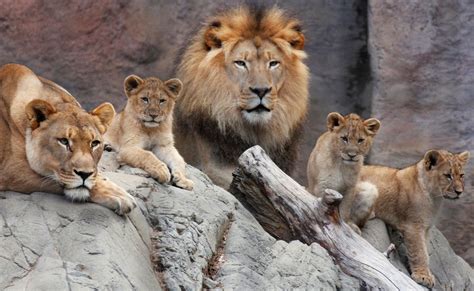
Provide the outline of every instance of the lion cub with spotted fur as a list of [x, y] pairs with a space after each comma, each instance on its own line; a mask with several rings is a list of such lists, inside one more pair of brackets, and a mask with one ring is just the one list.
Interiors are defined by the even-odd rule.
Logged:
[[334, 112], [328, 115], [327, 120], [327, 125], [328, 131], [319, 137], [315, 147], [310, 156], [307, 168], [308, 186], [308, 191], [317, 196], [322, 197], [325, 189], [333, 189], [345, 195], [340, 205], [340, 212], [343, 219], [356, 231], [360, 234], [360, 229], [351, 221], [350, 216], [351, 203], [353, 203], [355, 192], [362, 192], [368, 197], [377, 197], [377, 191], [373, 185], [365, 183], [359, 183], [359, 174], [363, 165], [364, 157], [369, 151], [371, 147], [373, 139], [380, 127], [380, 121], [374, 118], [364, 120], [355, 114], [350, 114], [344, 117], [338, 113]]
[[[362, 167], [360, 179], [366, 183], [370, 183], [376, 186], [379, 194], [375, 201], [362, 193], [358, 193], [352, 211], [352, 220], [362, 227], [372, 213], [386, 223], [396, 228], [402, 233], [408, 253], [408, 258], [412, 278], [418, 283], [431, 288], [435, 284], [435, 279], [429, 269], [429, 260], [426, 242], [428, 231], [431, 226], [444, 198], [449, 199], [458, 199], [464, 190], [464, 168], [470, 158], [470, 153], [466, 151], [459, 154], [454, 154], [444, 150], [430, 150], [425, 154], [423, 159], [416, 164], [400, 170], [392, 168], [379, 166], [366, 166]], [[361, 208], [359, 204], [363, 204]]]
[[173, 111], [176, 99], [180, 93], [183, 86], [179, 79], [171, 79], [163, 82], [157, 78], [149, 78], [143, 79], [135, 75], [131, 75], [124, 80], [124, 90], [128, 99], [125, 109], [115, 117], [110, 128], [107, 133], [105, 138], [112, 148], [118, 152], [117, 158], [119, 163], [142, 169], [161, 183], [173, 182], [178, 187], [189, 190], [193, 189], [193, 181], [185, 177], [185, 161], [175, 148], [172, 130], [173, 120]]

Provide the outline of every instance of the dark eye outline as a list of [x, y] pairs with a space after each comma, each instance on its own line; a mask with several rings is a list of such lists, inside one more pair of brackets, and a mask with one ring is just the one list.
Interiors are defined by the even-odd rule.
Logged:
[[444, 175], [448, 180], [452, 180], [452, 175], [450, 174], [444, 174]]
[[272, 68], [276, 68], [279, 64], [280, 66], [280, 61], [274, 60], [273, 60], [269, 62], [269, 66], [270, 70]]
[[91, 148], [94, 148], [101, 144], [102, 143], [98, 140], [95, 140], [91, 142]]
[[234, 63], [237, 67], [241, 67], [246, 68], [247, 66], [246, 67], [246, 62], [242, 60], [235, 60]]
[[141, 100], [146, 104], [150, 103], [149, 102], [149, 98], [147, 97], [141, 97]]
[[365, 140], [366, 139], [360, 138], [358, 140], [358, 144], [362, 144]]
[[463, 172], [461, 175], [460, 173], [460, 178], [464, 178], [464, 174], [465, 175]]
[[67, 146], [65, 147], [69, 147], [69, 140], [66, 138], [58, 138], [58, 142], [62, 145]]
[[168, 100], [164, 99], [160, 99], [159, 102], [161, 104], [163, 104]]
[[348, 143], [348, 137], [346, 136], [341, 136], [341, 140], [342, 139], [344, 143]]

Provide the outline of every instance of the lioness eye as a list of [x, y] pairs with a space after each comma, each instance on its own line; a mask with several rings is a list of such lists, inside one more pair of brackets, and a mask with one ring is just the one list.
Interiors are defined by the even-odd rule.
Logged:
[[279, 61], [273, 60], [275, 61], [270, 61], [269, 64], [269, 68], [273, 68], [277, 67], [280, 63]]
[[362, 139], [358, 139], [358, 143], [360, 144], [364, 142], [366, 140], [364, 139], [360, 138]]
[[60, 144], [67, 146], [69, 145], [69, 142], [67, 138], [59, 138], [58, 141]]
[[162, 104], [166, 102], [166, 100], [165, 99], [161, 99], [159, 100], [160, 104]]
[[99, 140], [95, 140], [91, 142], [91, 147], [93, 148], [99, 145], [100, 143], [100, 141]]
[[235, 62], [234, 60], [234, 64], [239, 67], [245, 68], [246, 66], [246, 65], [245, 61], [240, 60], [236, 60]]
[[348, 138], [346, 136], [342, 136], [341, 138], [346, 144], [348, 142]]
[[444, 175], [448, 180], [452, 180], [452, 175], [450, 174], [444, 174]]
[[141, 100], [146, 104], [150, 103], [149, 102], [149, 99], [146, 97], [142, 97]]

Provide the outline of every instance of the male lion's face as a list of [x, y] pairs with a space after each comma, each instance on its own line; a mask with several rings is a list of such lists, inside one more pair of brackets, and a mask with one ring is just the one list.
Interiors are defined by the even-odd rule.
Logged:
[[148, 78], [144, 80], [134, 74], [125, 79], [124, 84], [125, 92], [129, 99], [127, 107], [133, 111], [134, 115], [145, 127], [152, 128], [157, 127], [164, 121], [165, 121], [172, 112], [174, 107], [175, 101], [181, 90], [182, 84], [179, 79], [173, 79], [163, 82], [156, 78]]
[[433, 184], [442, 194], [444, 198], [451, 199], [458, 199], [462, 194], [464, 190], [464, 167], [467, 163], [470, 156], [469, 152], [466, 151], [459, 154], [455, 154], [442, 150], [430, 150], [425, 155], [423, 161], [428, 177], [430, 177]]
[[343, 116], [338, 113], [333, 112], [328, 115], [327, 120], [328, 129], [333, 136], [335, 144], [333, 149], [336, 150], [344, 164], [356, 164], [360, 161], [362, 161], [365, 155], [367, 155], [371, 147], [373, 139], [380, 127], [380, 123], [377, 119], [373, 118], [365, 120], [361, 119], [358, 115], [354, 114]]
[[253, 41], [249, 40], [245, 40], [238, 43], [226, 59], [226, 68], [230, 79], [239, 89], [240, 94], [238, 102], [238, 107], [244, 119], [250, 123], [266, 123], [271, 119], [273, 111], [278, 102], [278, 93], [283, 83], [285, 72], [285, 68], [284, 59], [282, 54], [275, 45], [268, 41], [262, 40]]
[[105, 103], [88, 113], [75, 106], [67, 105], [56, 108], [44, 100], [33, 100], [26, 106], [26, 111], [31, 127], [27, 130], [26, 147], [28, 161], [32, 169], [39, 174], [58, 182], [64, 187], [65, 195], [74, 200], [87, 200], [89, 196], [89, 191], [94, 187], [97, 174], [97, 165], [103, 152], [103, 142], [102, 135], [114, 117], [115, 112], [111, 104]]

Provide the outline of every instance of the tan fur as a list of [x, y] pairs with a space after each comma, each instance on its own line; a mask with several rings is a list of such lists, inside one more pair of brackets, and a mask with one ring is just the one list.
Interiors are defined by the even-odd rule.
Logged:
[[[308, 101], [308, 69], [302, 61], [306, 56], [303, 50], [304, 38], [297, 20], [287, 17], [282, 10], [274, 8], [259, 13], [248, 8], [238, 8], [223, 13], [214, 17], [202, 28], [184, 54], [178, 74], [184, 85], [182, 97], [177, 101], [177, 145], [188, 162], [201, 168], [219, 185], [227, 187], [232, 179], [231, 171], [235, 168], [238, 156], [247, 148], [257, 144], [263, 147], [283, 170], [291, 172], [296, 155], [296, 149], [299, 132], [307, 111]], [[250, 89], [265, 88], [263, 98], [258, 98], [259, 92]]]
[[375, 188], [365, 184], [358, 185], [360, 171], [364, 160], [364, 156], [369, 152], [373, 139], [380, 127], [380, 122], [374, 118], [364, 120], [355, 114], [351, 114], [344, 116], [334, 112], [328, 115], [327, 120], [328, 131], [319, 137], [309, 159], [307, 167], [308, 191], [317, 196], [322, 197], [326, 189], [332, 189], [337, 191], [344, 195], [340, 208], [342, 218], [355, 230], [360, 233], [359, 229], [350, 219], [350, 206], [354, 198], [355, 191], [363, 192], [367, 195], [377, 196]]
[[454, 154], [444, 150], [432, 150], [427, 152], [422, 160], [414, 165], [400, 170], [381, 166], [363, 166], [361, 173], [361, 180], [376, 186], [379, 195], [371, 207], [364, 206], [360, 208], [360, 203], [367, 205], [364, 194], [359, 193], [352, 210], [358, 217], [353, 218], [358, 225], [363, 226], [372, 211], [378, 217], [390, 225], [401, 231], [408, 250], [408, 256], [413, 280], [428, 287], [434, 287], [434, 278], [430, 271], [426, 244], [428, 231], [431, 226], [444, 198], [457, 199], [464, 190], [464, 167], [467, 163], [469, 158], [469, 152], [464, 152], [460, 154]]
[[128, 98], [127, 104], [124, 110], [114, 118], [113, 122], [105, 137], [107, 141], [118, 153], [118, 159], [119, 163], [143, 169], [161, 183], [169, 182], [172, 175], [172, 182], [177, 186], [189, 190], [193, 190], [193, 182], [185, 177], [185, 162], [174, 146], [174, 140], [172, 132], [173, 112], [175, 101], [182, 88], [181, 80], [173, 79], [163, 82], [156, 78], [148, 78], [144, 80], [134, 74], [125, 79], [124, 86], [125, 92]]
[[121, 214], [129, 212], [136, 206], [135, 199], [122, 189], [111, 182], [104, 180], [97, 171], [97, 164], [103, 152], [102, 135], [110, 124], [115, 112], [111, 104], [105, 102], [90, 113], [85, 112], [71, 95], [55, 83], [37, 76], [25, 66], [10, 64], [0, 67], [0, 135], [2, 139], [0, 146], [0, 191], [8, 190], [29, 193], [39, 191], [57, 193], [63, 193], [72, 200], [89, 200], [106, 206]]

